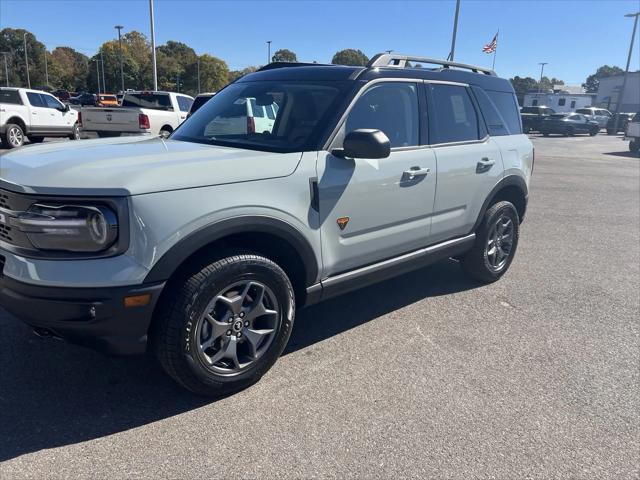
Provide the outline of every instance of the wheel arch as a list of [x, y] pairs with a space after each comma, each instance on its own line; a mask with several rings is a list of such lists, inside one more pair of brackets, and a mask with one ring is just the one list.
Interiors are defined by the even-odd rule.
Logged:
[[5, 125], [10, 124], [16, 124], [20, 126], [23, 131], [25, 135], [28, 135], [27, 126], [25, 121], [21, 117], [17, 115], [12, 115], [5, 123]]
[[249, 251], [266, 256], [280, 265], [290, 277], [299, 303], [304, 303], [306, 298], [306, 288], [316, 282], [319, 271], [318, 261], [313, 248], [304, 236], [295, 227], [284, 221], [268, 216], [241, 216], [220, 221], [200, 229], [187, 236], [168, 250], [155, 264], [145, 278], [145, 283], [168, 281], [194, 269], [205, 261], [214, 261], [221, 251], [242, 250]]
[[165, 130], [170, 132], [171, 134], [174, 130], [174, 129], [171, 125], [167, 124], [166, 124], [162, 126], [159, 131]]
[[480, 224], [486, 212], [490, 206], [494, 204], [498, 201], [505, 200], [511, 202], [516, 208], [521, 224], [523, 220], [526, 212], [528, 197], [528, 188], [524, 179], [518, 175], [508, 175], [501, 180], [492, 190], [485, 200], [475, 224], [474, 225], [472, 231], [476, 231]]

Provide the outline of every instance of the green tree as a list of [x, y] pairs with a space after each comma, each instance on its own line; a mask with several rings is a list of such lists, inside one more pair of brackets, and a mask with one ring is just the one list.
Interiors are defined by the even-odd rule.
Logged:
[[530, 77], [522, 77], [516, 76], [510, 79], [510, 81], [515, 91], [519, 104], [523, 106], [524, 100], [524, 96], [528, 91], [533, 90], [538, 88], [538, 82], [534, 79]]
[[[225, 86], [229, 81], [229, 70], [226, 62], [218, 58], [208, 54], [204, 54], [199, 57], [200, 65], [200, 92], [216, 92]], [[192, 64], [186, 69], [185, 84], [185, 88], [188, 93], [193, 94], [197, 94], [197, 64]]]
[[232, 82], [248, 74], [252, 73], [256, 71], [261, 67], [258, 66], [249, 66], [244, 69], [231, 71], [229, 73], [229, 82]]
[[123, 46], [127, 48], [130, 56], [132, 69], [130, 72], [133, 77], [132, 84], [126, 83], [126, 88], [130, 88], [142, 90], [149, 89], [153, 86], [152, 80], [151, 47], [145, 35], [136, 31], [132, 31], [122, 35]]
[[278, 49], [272, 57], [272, 62], [298, 62], [296, 54], [292, 51], [287, 49]]
[[586, 82], [582, 84], [583, 87], [587, 93], [596, 93], [598, 89], [600, 79], [603, 78], [620, 74], [624, 73], [624, 70], [617, 66], [602, 65], [604, 66], [599, 67], [595, 73], [587, 77]]
[[[25, 63], [24, 40], [24, 35], [26, 32], [26, 38], [29, 67], [29, 74], [30, 82], [32, 87], [40, 87], [45, 86], [45, 68], [44, 64], [45, 52], [45, 47], [43, 43], [39, 42], [33, 34], [24, 29], [3, 28], [0, 32], [0, 52], [7, 52], [7, 59], [9, 74], [9, 84], [12, 86], [27, 87], [27, 71]], [[1, 67], [4, 75], [4, 58]]]
[[331, 63], [334, 64], [356, 66], [364, 66], [368, 63], [369, 59], [362, 51], [353, 49], [345, 49], [337, 52], [333, 57]]
[[57, 88], [62, 88], [71, 91], [81, 91], [87, 89], [87, 79], [89, 71], [89, 58], [85, 55], [69, 47], [57, 47], [51, 53], [48, 60], [49, 64], [48, 68], [49, 70], [50, 84]]

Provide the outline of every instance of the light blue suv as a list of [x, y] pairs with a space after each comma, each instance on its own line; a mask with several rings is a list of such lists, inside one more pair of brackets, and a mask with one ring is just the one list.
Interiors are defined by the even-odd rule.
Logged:
[[[516, 251], [534, 160], [532, 144], [522, 130], [514, 92], [509, 82], [480, 67], [410, 56], [380, 53], [365, 67], [273, 63], [225, 87], [179, 127], [169, 138], [128, 137], [29, 147], [0, 157], [0, 305], [33, 327], [39, 335], [54, 336], [116, 354], [154, 352], [166, 372], [184, 387], [204, 395], [219, 395], [241, 389], [260, 378], [274, 363], [287, 344], [298, 308], [448, 257], [458, 258], [465, 271], [481, 282], [494, 282], [508, 270]], [[262, 132], [247, 114], [246, 98], [274, 113], [273, 126]], [[410, 62], [435, 65], [434, 69], [411, 67]]]

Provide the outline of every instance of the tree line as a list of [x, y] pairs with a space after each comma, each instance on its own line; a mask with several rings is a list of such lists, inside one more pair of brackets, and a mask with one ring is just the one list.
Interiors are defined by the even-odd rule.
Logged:
[[[103, 43], [96, 54], [90, 57], [70, 47], [57, 47], [51, 51], [30, 32], [23, 29], [4, 28], [0, 33], [0, 69], [1, 84], [6, 85], [7, 79], [10, 86], [27, 86], [27, 70], [25, 62], [25, 39], [29, 69], [29, 77], [32, 87], [47, 87], [46, 72], [48, 73], [48, 86], [57, 89], [98, 92], [98, 81], [102, 91], [115, 92], [121, 90], [120, 59], [122, 55], [123, 73], [125, 87], [140, 90], [151, 89], [153, 85], [150, 43], [144, 34], [134, 31], [123, 34], [121, 46], [117, 39]], [[156, 48], [158, 89], [193, 94], [218, 90], [230, 82], [259, 69], [261, 65], [249, 66], [241, 70], [230, 70], [225, 61], [210, 54], [197, 55], [194, 49], [184, 43], [170, 40]], [[543, 77], [541, 82], [533, 78], [516, 76], [510, 80], [521, 104], [527, 91], [539, 88], [545, 90], [565, 83], [560, 79]], [[359, 49], [346, 49], [336, 52], [330, 63], [355, 66], [365, 66], [370, 59]], [[587, 92], [596, 92], [600, 78], [623, 73], [622, 68], [604, 65], [587, 78], [583, 86]], [[271, 60], [275, 62], [298, 62], [297, 54], [290, 49], [279, 49], [273, 55]], [[198, 70], [200, 79], [198, 86]]]

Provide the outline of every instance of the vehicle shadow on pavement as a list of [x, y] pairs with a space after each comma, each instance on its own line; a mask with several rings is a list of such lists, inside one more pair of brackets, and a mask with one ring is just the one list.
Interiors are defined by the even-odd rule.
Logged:
[[640, 158], [639, 155], [630, 151], [620, 151], [618, 152], [604, 152], [603, 154], [605, 155], [622, 157], [633, 158]]
[[[210, 404], [213, 400], [195, 396], [181, 389], [165, 376], [150, 356], [124, 357], [106, 357], [90, 350], [35, 337], [26, 326], [0, 310], [0, 424], [0, 462], [33, 452], [91, 440], [124, 431], [183, 413]], [[448, 260], [379, 284], [359, 290], [300, 311], [285, 355], [297, 351], [427, 297], [437, 296], [470, 289], [478, 286], [464, 275], [456, 262]]]

